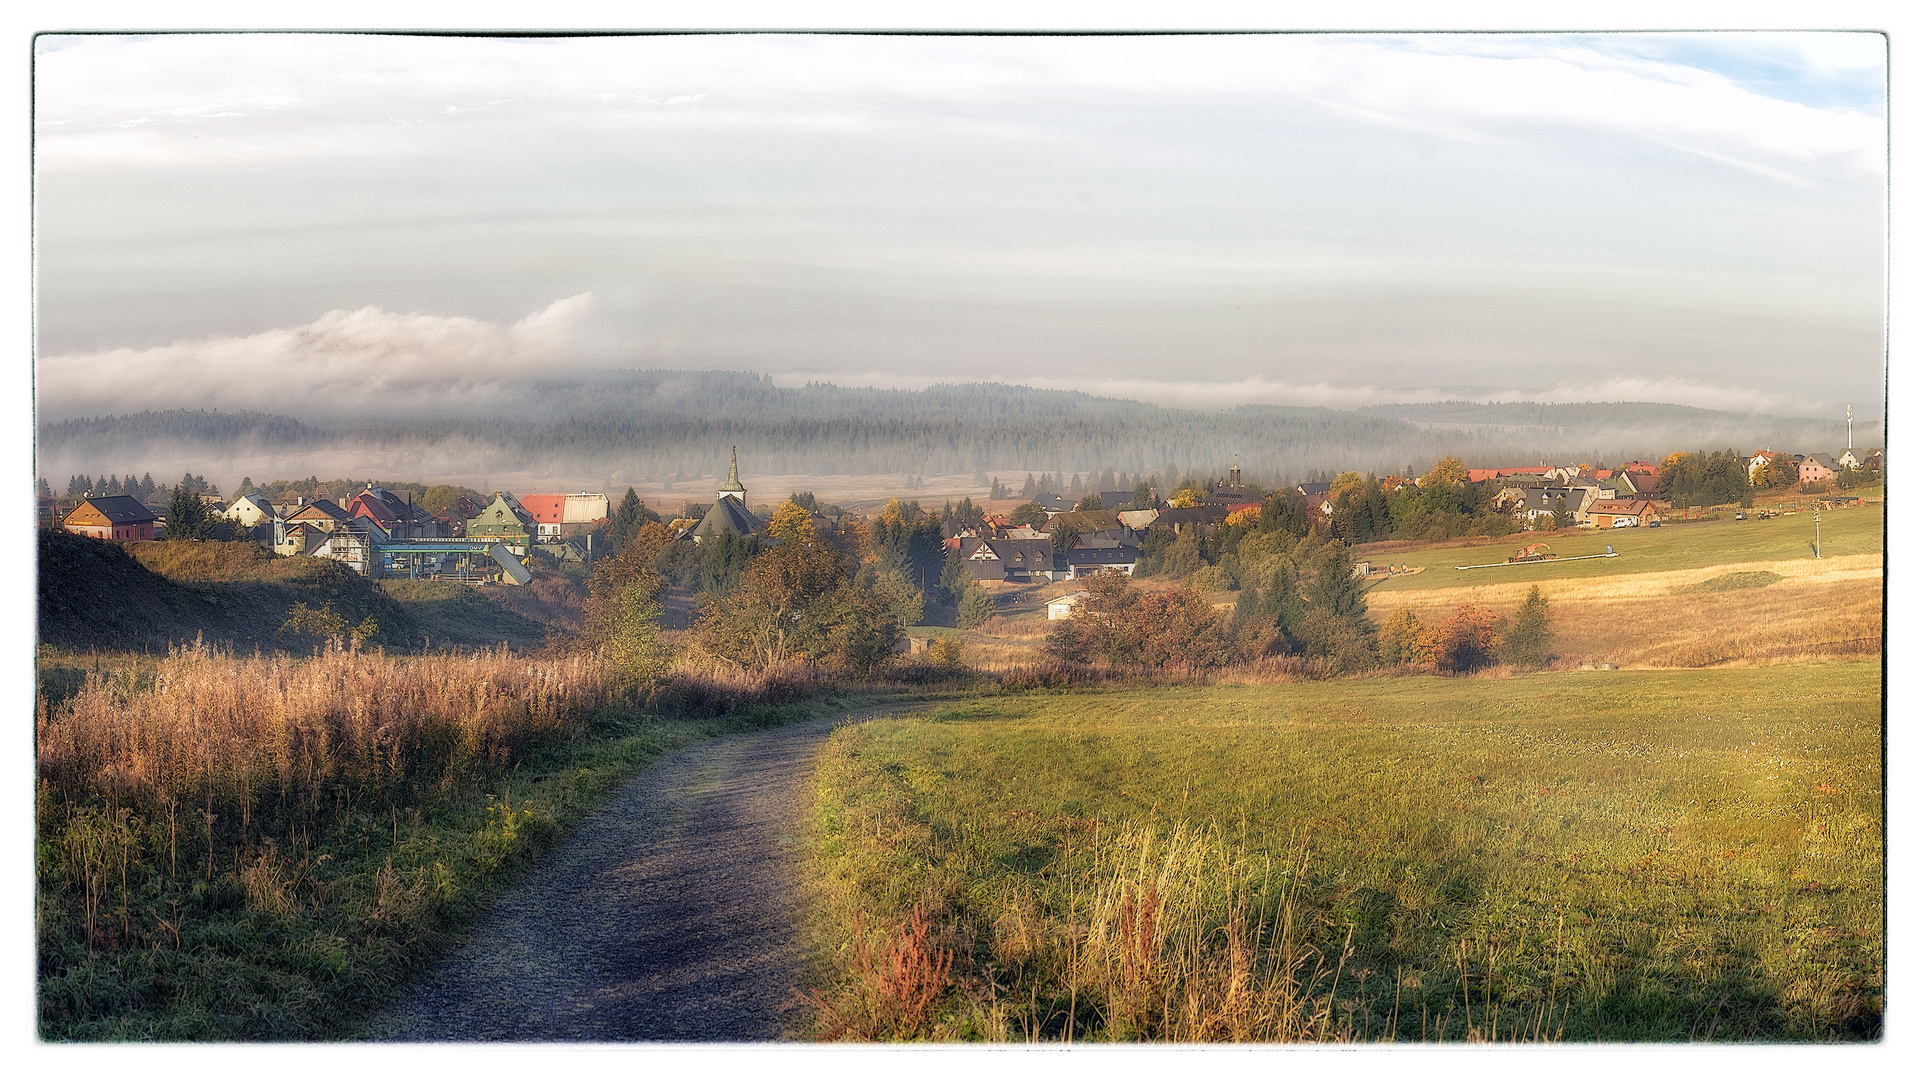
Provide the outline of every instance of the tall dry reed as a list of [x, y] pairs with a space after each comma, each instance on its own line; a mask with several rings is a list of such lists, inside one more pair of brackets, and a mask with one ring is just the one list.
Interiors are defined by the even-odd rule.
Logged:
[[290, 839], [322, 816], [453, 785], [514, 763], [531, 745], [581, 733], [590, 713], [608, 701], [614, 684], [606, 667], [590, 655], [538, 659], [501, 652], [398, 657], [332, 645], [311, 658], [234, 654], [230, 649], [198, 643], [174, 649], [147, 674], [91, 672], [79, 692], [57, 705], [41, 699], [37, 711], [37, 760], [42, 828], [71, 835], [78, 859], [92, 866], [107, 837], [127, 835], [126, 812], [137, 815], [141, 844], [178, 874], [185, 849], [212, 874], [216, 858], [230, 853], [235, 868], [266, 828]]

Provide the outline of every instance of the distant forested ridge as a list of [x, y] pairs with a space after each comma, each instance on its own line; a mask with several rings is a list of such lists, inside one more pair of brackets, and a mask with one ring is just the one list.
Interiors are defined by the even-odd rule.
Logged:
[[1125, 472], [1222, 474], [1236, 458], [1249, 479], [1271, 484], [1330, 477], [1338, 471], [1421, 472], [1441, 455], [1452, 454], [1475, 466], [1542, 461], [1618, 461], [1702, 446], [1833, 451], [1843, 444], [1844, 428], [1836, 422], [1738, 414], [1651, 403], [1595, 403], [1578, 405], [1439, 403], [1381, 406], [1356, 411], [1257, 404], [1207, 412], [1082, 394], [998, 384], [943, 385], [917, 391], [814, 385], [778, 388], [767, 376], [741, 372], [619, 371], [522, 383], [514, 405], [452, 419], [375, 416], [334, 424], [263, 413], [176, 410], [69, 420], [41, 427], [40, 453], [109, 465], [148, 444], [203, 444], [214, 456], [235, 457], [244, 451], [337, 448], [376, 452], [435, 450], [456, 454], [474, 470], [524, 470], [667, 481], [713, 475], [736, 444], [754, 473], [835, 475], [1078, 472], [1110, 468]]
[[73, 419], [42, 425], [39, 434], [41, 448], [50, 449], [98, 441], [122, 445], [159, 441], [200, 441], [220, 443], [250, 443], [275, 447], [295, 447], [322, 443], [330, 438], [332, 433], [303, 423], [295, 417], [249, 411], [225, 412], [218, 410], [165, 410]]

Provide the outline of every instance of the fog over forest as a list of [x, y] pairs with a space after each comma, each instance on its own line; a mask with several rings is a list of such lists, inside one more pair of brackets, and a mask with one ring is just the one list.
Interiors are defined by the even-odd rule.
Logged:
[[[350, 419], [255, 411], [161, 410], [40, 421], [36, 473], [59, 491], [71, 474], [151, 474], [162, 484], [194, 472], [229, 490], [244, 476], [257, 481], [340, 475], [475, 484], [477, 478], [513, 476], [556, 487], [687, 481], [720, 473], [735, 445], [749, 475], [847, 476], [993, 474], [1017, 482], [1028, 472], [1224, 473], [1237, 458], [1247, 479], [1273, 487], [1351, 470], [1384, 474], [1424, 469], [1445, 453], [1476, 467], [1584, 461], [1599, 465], [1698, 449], [1836, 451], [1847, 444], [1843, 416], [1825, 420], [1724, 412], [1647, 402], [1562, 404], [1449, 402], [1373, 406], [1353, 411], [1259, 404], [1209, 412], [1004, 384], [941, 385], [922, 390], [776, 385], [770, 376], [742, 372], [616, 371], [521, 381], [456, 416], [421, 419], [369, 409]], [[1880, 446], [1879, 405], [1856, 405], [1855, 445]]]

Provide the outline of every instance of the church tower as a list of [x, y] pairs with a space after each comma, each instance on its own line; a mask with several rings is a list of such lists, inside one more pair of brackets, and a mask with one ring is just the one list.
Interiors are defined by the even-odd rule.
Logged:
[[746, 492], [738, 477], [737, 446], [734, 446], [727, 482], [719, 489], [717, 494], [719, 498], [733, 498], [738, 500], [744, 505]]

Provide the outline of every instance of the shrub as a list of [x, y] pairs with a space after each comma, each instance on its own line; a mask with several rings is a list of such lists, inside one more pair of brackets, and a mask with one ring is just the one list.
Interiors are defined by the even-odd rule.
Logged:
[[964, 665], [962, 644], [956, 639], [947, 637], [938, 637], [930, 643], [927, 650], [927, 659], [929, 663], [944, 668], [958, 668]]
[[1076, 663], [1103, 661], [1115, 665], [1186, 665], [1196, 667], [1215, 667], [1234, 662], [1249, 651], [1246, 637], [1221, 621], [1208, 601], [1192, 587], [1149, 593], [1139, 590], [1126, 575], [1104, 570], [1088, 580], [1088, 597], [1049, 635], [1048, 648], [1057, 658]]
[[1193, 588], [1203, 593], [1226, 591], [1236, 588], [1239, 584], [1229, 569], [1222, 565], [1206, 566], [1194, 574], [1189, 579]]
[[1435, 657], [1437, 669], [1448, 672], [1465, 672], [1489, 664], [1494, 656], [1495, 644], [1504, 628], [1503, 621], [1492, 610], [1463, 603], [1438, 629]]
[[1315, 606], [1290, 630], [1299, 641], [1302, 653], [1310, 658], [1326, 660], [1329, 674], [1349, 674], [1370, 669], [1377, 665], [1378, 658], [1369, 636], [1359, 621], [1339, 615], [1328, 607]]
[[1401, 664], [1431, 669], [1435, 666], [1438, 638], [1432, 629], [1424, 625], [1410, 609], [1402, 608], [1387, 620], [1379, 635], [1379, 649], [1381, 661], [1389, 665]]

